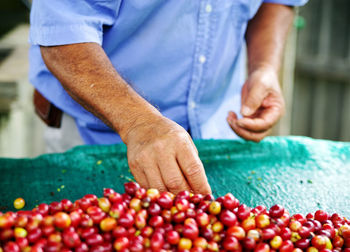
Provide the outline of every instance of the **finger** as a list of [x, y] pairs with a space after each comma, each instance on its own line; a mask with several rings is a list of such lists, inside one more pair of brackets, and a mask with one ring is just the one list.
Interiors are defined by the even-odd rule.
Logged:
[[142, 171], [137, 170], [133, 171], [131, 169], [131, 172], [133, 175], [137, 183], [143, 188], [149, 188], [149, 184], [145, 173], [141, 170]]
[[230, 114], [227, 119], [228, 122], [232, 130], [239, 136], [247, 140], [252, 140], [250, 141], [258, 142], [268, 135], [269, 135], [270, 131], [269, 130], [262, 132], [253, 132], [240, 127], [237, 123], [237, 116], [234, 114]]
[[237, 121], [238, 119], [237, 114], [235, 112], [231, 111], [229, 111], [227, 118], [227, 122], [230, 124]]
[[275, 107], [271, 107], [269, 108], [262, 108], [260, 112], [258, 113], [257, 117], [245, 117], [238, 120], [237, 121], [238, 126], [239, 126], [253, 132], [262, 132], [267, 130], [273, 127], [273, 126], [280, 118], [282, 113], [280, 109]]
[[177, 153], [177, 161], [191, 188], [194, 193], [200, 193], [205, 195], [207, 194], [211, 194], [211, 189], [208, 182], [202, 162], [200, 160], [198, 155], [193, 147], [189, 144], [185, 144], [183, 149]]
[[246, 93], [242, 98], [241, 114], [244, 116], [250, 116], [255, 113], [262, 103], [267, 94], [266, 88], [262, 85], [253, 85], [251, 89], [245, 91]]
[[149, 187], [147, 188], [153, 188], [157, 189], [162, 192], [165, 191], [167, 191], [167, 189], [164, 183], [161, 175], [160, 170], [157, 164], [153, 164], [144, 169], [145, 174], [148, 182]]
[[270, 134], [270, 130], [269, 130], [262, 132], [258, 132], [260, 133], [249, 131], [243, 128], [237, 127], [238, 128], [233, 129], [237, 135], [238, 135], [246, 140], [254, 141], [255, 142], [259, 142], [264, 139], [264, 138]]
[[191, 144], [191, 145], [197, 154], [198, 156], [198, 151], [194, 143], [190, 134], [186, 132], [189, 140]]
[[193, 141], [191, 136], [189, 134], [189, 140], [197, 156], [199, 153], [196, 146]]
[[174, 156], [171, 158], [167, 159], [163, 158], [159, 160], [159, 164], [161, 175], [167, 189], [171, 192], [175, 194], [180, 193], [178, 192], [186, 190], [189, 191], [191, 189], [183, 175], [181, 170]]
[[134, 162], [129, 162], [129, 164], [130, 170], [136, 181], [141, 187], [145, 188], [149, 188], [149, 184], [148, 183], [147, 178], [142, 168]]

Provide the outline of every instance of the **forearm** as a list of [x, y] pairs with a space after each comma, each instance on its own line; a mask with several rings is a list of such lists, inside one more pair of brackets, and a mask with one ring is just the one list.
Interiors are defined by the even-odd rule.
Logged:
[[278, 71], [280, 67], [285, 42], [287, 37], [288, 31], [293, 19], [294, 13], [293, 8], [283, 5], [268, 3], [263, 3], [254, 18], [249, 22], [246, 34], [248, 57], [248, 69], [249, 73], [261, 67], [267, 67], [272, 68], [276, 71]]
[[42, 56], [48, 68], [58, 79], [71, 96], [88, 110], [100, 118], [120, 134], [123, 141], [127, 146], [127, 156], [130, 169], [136, 180], [144, 187], [157, 189], [163, 191], [169, 190], [175, 193], [185, 190], [192, 190], [196, 193], [207, 194], [211, 192], [202, 163], [199, 158], [196, 148], [187, 132], [181, 126], [161, 115], [161, 113], [135, 92], [121, 77], [116, 71], [99, 44], [89, 43], [52, 47], [41, 47]]
[[135, 92], [121, 77], [114, 68], [106, 55], [100, 45], [93, 43], [82, 43], [69, 45], [50, 47], [41, 47], [41, 51], [44, 61], [48, 68], [56, 77], [71, 96], [84, 107], [102, 120], [113, 129], [119, 133], [123, 141], [126, 141], [128, 130], [138, 124], [142, 124], [143, 115], [156, 116], [160, 116], [160, 113], [152, 106]]

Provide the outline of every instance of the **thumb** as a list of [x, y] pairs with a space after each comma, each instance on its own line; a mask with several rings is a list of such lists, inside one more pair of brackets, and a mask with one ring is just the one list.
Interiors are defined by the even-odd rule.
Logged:
[[258, 85], [258, 83], [255, 84], [254, 83], [250, 89], [247, 88], [245, 91], [245, 94], [246, 95], [242, 96], [242, 100], [241, 113], [243, 116], [249, 116], [253, 115], [262, 104], [267, 94], [267, 92], [263, 85]]

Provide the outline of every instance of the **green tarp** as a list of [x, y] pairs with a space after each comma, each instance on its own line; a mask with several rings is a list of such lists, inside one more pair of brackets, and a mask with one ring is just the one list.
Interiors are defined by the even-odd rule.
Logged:
[[[270, 137], [259, 143], [248, 142], [241, 140], [236, 141], [222, 140], [201, 140], [195, 142], [198, 149], [215, 196], [223, 195], [228, 192], [232, 192], [240, 201], [250, 206], [262, 204], [269, 206], [277, 203], [283, 205], [293, 213], [304, 213], [313, 212], [318, 209], [323, 209], [332, 213], [337, 212], [350, 218], [350, 143], [315, 140], [303, 137]], [[43, 202], [48, 203], [66, 198], [75, 200], [89, 193], [101, 195], [103, 188], [110, 187], [123, 193], [123, 184], [132, 178], [127, 163], [125, 145], [112, 145], [110, 146], [80, 146], [61, 154], [46, 154], [33, 159], [0, 159], [0, 211], [13, 210], [12, 205], [14, 199], [21, 196], [27, 201], [26, 209], [30, 209], [36, 205]]]

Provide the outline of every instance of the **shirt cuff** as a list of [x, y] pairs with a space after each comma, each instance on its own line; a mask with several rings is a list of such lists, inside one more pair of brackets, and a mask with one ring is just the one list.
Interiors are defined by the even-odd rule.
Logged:
[[291, 6], [300, 6], [304, 5], [309, 1], [307, 0], [264, 0], [265, 3], [273, 3], [286, 5]]
[[54, 26], [38, 27], [32, 26], [30, 29], [29, 43], [33, 45], [51, 46], [81, 43], [94, 42], [102, 45], [103, 33], [100, 27], [92, 25], [86, 24], [73, 24], [75, 25]]

